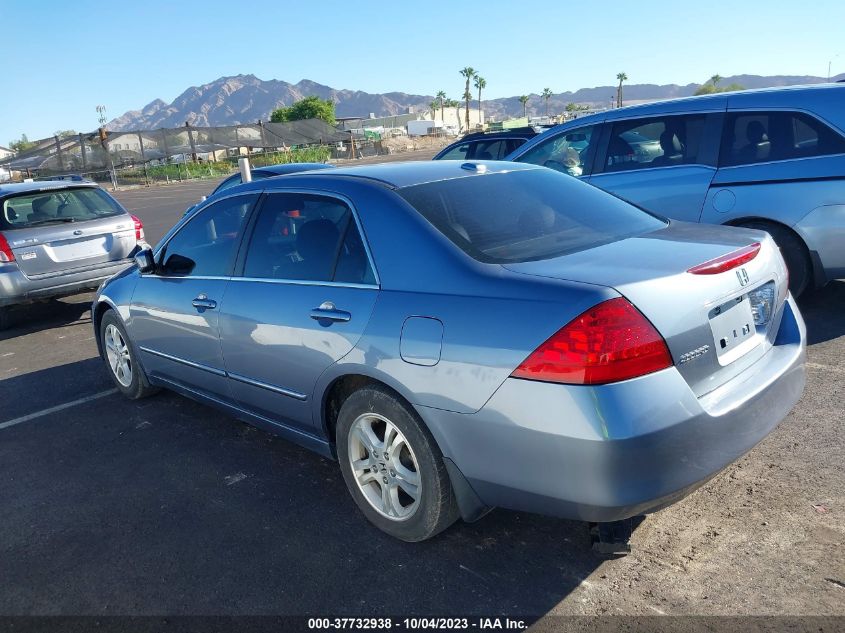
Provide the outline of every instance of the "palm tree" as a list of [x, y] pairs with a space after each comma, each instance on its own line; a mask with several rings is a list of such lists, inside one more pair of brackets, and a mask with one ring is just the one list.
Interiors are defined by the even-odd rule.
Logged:
[[619, 82], [617, 90], [617, 108], [622, 106], [622, 83], [628, 79], [626, 73], [620, 71], [616, 76]]
[[523, 116], [527, 118], [527, 104], [529, 100], [529, 96], [525, 95], [521, 95], [518, 99], [521, 104], [522, 104], [523, 108]]
[[553, 94], [550, 88], [544, 88], [541, 95], [545, 101], [546, 111], [546, 117], [549, 118], [549, 100], [553, 95]]
[[470, 84], [471, 80], [478, 73], [471, 67], [466, 67], [459, 71], [462, 76], [465, 77], [465, 90], [463, 96], [466, 103], [465, 116], [466, 128], [468, 131], [470, 126], [469, 113], [469, 104], [471, 99]]
[[482, 114], [481, 97], [482, 89], [486, 88], [487, 84], [485, 79], [476, 73], [474, 80], [474, 85], [478, 92], [478, 103], [479, 121], [479, 125], [481, 122]]
[[714, 88], [716, 88], [718, 84], [722, 79], [721, 75], [715, 74], [710, 78], [710, 82], [711, 82]]
[[429, 105], [430, 110], [431, 108], [432, 114], [432, 121], [436, 121], [436, 113], [438, 106], [438, 102], [434, 99]]
[[446, 100], [446, 95], [445, 91], [441, 90], [437, 93], [436, 97], [439, 101], [439, 105], [441, 113], [441, 122], [445, 124], [444, 113], [444, 100]]

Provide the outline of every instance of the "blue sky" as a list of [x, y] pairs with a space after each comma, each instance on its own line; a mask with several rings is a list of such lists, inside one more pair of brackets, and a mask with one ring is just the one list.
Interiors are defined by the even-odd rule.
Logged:
[[96, 104], [106, 104], [110, 118], [159, 98], [169, 102], [187, 88], [227, 75], [252, 73], [261, 78], [297, 82], [304, 77], [336, 88], [433, 94], [442, 89], [455, 98], [463, 92], [459, 68], [472, 65], [488, 80], [485, 95], [493, 98], [540, 91], [546, 86], [557, 92], [613, 83], [617, 72], [626, 71], [630, 83], [687, 83], [705, 80], [713, 74], [768, 74], [826, 75], [829, 60], [834, 74], [845, 72], [845, 4], [840, 0], [803, 3], [768, 0], [689, 2], [678, 1], [510, 2], [495, 0], [468, 2], [347, 1], [325, 0], [321, 2], [185, 0], [132, 2], [89, 0], [0, 0], [0, 31], [2, 35], [0, 117], [0, 146], [24, 133], [35, 140], [61, 129], [93, 130], [97, 125]]

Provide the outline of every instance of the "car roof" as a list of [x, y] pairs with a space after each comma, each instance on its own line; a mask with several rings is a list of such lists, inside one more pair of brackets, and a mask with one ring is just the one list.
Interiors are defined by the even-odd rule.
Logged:
[[96, 188], [100, 186], [95, 183], [82, 181], [74, 181], [56, 180], [54, 181], [47, 180], [43, 181], [39, 181], [16, 183], [8, 183], [0, 185], [0, 197], [11, 195], [24, 193], [66, 189], [85, 187], [89, 187]]
[[327, 184], [336, 179], [354, 179], [371, 182], [397, 189], [438, 181], [542, 168], [535, 165], [502, 161], [463, 161], [444, 160], [440, 161], [408, 161], [359, 166], [341, 167], [333, 169], [297, 173], [285, 178], [261, 180], [239, 186], [241, 192], [249, 190], [293, 186], [307, 177], [311, 184], [319, 180], [325, 180]]

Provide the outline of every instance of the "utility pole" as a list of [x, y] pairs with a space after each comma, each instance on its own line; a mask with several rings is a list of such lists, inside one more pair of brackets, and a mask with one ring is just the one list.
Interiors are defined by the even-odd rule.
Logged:
[[96, 111], [98, 112], [99, 134], [101, 145], [107, 157], [113, 189], [116, 189], [117, 185], [116, 175], [112, 158], [107, 145], [107, 133], [105, 129], [105, 125], [107, 121], [106, 112], [106, 107], [103, 105], [96, 105]]

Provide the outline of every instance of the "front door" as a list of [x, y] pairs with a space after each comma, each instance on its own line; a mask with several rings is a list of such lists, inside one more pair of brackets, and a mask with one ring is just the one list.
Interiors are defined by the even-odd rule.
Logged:
[[224, 298], [248, 211], [258, 196], [252, 194], [231, 197], [211, 205], [192, 218], [173, 236], [159, 253], [156, 272], [140, 276], [130, 305], [130, 324], [132, 337], [139, 349], [144, 367], [150, 377], [172, 383], [209, 397], [230, 402], [231, 396], [219, 341], [218, 322], [220, 307]]
[[376, 278], [353, 213], [345, 202], [334, 197], [270, 192], [262, 202], [249, 243], [239, 265], [242, 274], [234, 276], [227, 290], [220, 318], [220, 335], [223, 355], [235, 398], [243, 408], [274, 422], [315, 432], [311, 412], [314, 387], [319, 377], [329, 366], [352, 350], [368, 322], [378, 293]]

